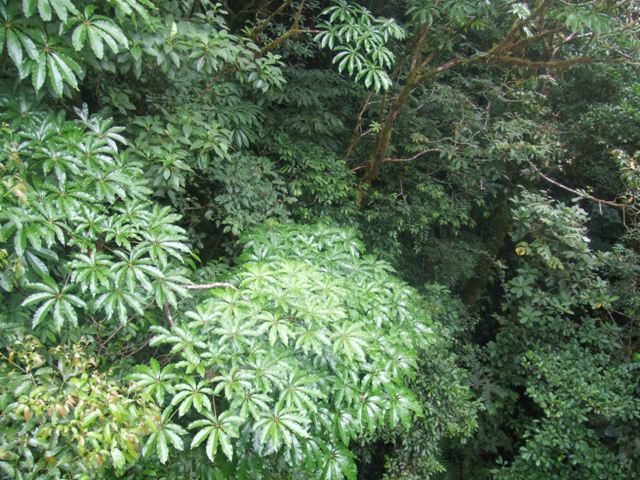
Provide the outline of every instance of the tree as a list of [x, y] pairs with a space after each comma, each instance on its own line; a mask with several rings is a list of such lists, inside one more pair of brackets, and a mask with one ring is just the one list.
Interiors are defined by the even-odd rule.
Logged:
[[638, 231], [637, 3], [629, 2], [415, 0], [382, 2], [374, 0], [175, 1], [0, 0], [0, 405], [0, 478], [323, 478], [327, 479], [528, 478], [629, 478], [639, 475], [638, 426]]

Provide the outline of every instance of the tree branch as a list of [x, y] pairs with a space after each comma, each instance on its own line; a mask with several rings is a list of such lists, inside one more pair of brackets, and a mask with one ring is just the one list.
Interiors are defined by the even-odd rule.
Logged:
[[583, 191], [574, 189], [563, 184], [543, 173], [536, 165], [531, 162], [528, 162], [531, 168], [544, 180], [564, 190], [582, 198], [591, 201], [598, 203], [600, 205], [605, 205], [624, 210], [629, 209], [629, 205], [607, 200], [597, 198]]
[[256, 58], [260, 58], [270, 51], [277, 48], [286, 41], [291, 38], [295, 38], [297, 36], [301, 33], [301, 29], [299, 28], [300, 20], [305, 2], [305, 0], [302, 0], [295, 14], [291, 28], [286, 32], [282, 35], [271, 42], [264, 47], [256, 54]]
[[273, 19], [291, 5], [292, 0], [286, 0], [265, 19], [261, 21], [259, 25], [258, 25], [252, 29], [250, 34], [250, 38], [255, 40], [262, 31], [271, 23]]
[[[287, 40], [295, 37], [301, 33], [312, 33], [316, 31], [312, 29], [299, 29], [299, 23], [303, 8], [306, 0], [303, 0], [297, 9], [291, 29], [256, 52], [254, 58], [260, 58], [270, 51], [278, 47]], [[200, 93], [200, 96], [204, 96], [213, 86], [220, 77], [224, 74], [234, 70], [233, 65], [226, 65], [207, 83]], [[287, 0], [275, 11], [270, 15], [261, 28], [256, 32], [257, 27], [252, 31], [251, 36], [259, 34], [268, 24], [274, 16], [281, 12], [292, 3], [292, 0]]]
[[600, 59], [587, 56], [576, 57], [564, 60], [536, 61], [528, 60], [523, 58], [501, 55], [497, 55], [489, 58], [488, 61], [494, 60], [495, 61], [507, 65], [530, 68], [564, 68], [579, 64], [587, 64], [604, 63], [609, 64], [632, 63], [624, 59]]
[[428, 153], [439, 152], [443, 149], [436, 148], [432, 148], [420, 152], [416, 154], [411, 157], [405, 158], [385, 158], [382, 163], [407, 163], [415, 160], [424, 155]]
[[513, 40], [521, 29], [529, 23], [545, 13], [547, 5], [547, 0], [543, 0], [538, 7], [531, 12], [530, 15], [525, 18], [515, 22], [505, 37], [488, 52], [492, 54], [508, 50], [512, 45]]
[[363, 102], [359, 111], [357, 120], [353, 130], [351, 139], [347, 148], [345, 152], [345, 159], [348, 159], [351, 154], [357, 145], [361, 137], [361, 127], [364, 120], [364, 116], [368, 109], [374, 92], [370, 92], [367, 96]]
[[[407, 163], [415, 160], [424, 155], [428, 153], [439, 152], [443, 149], [435, 148], [431, 148], [433, 149], [428, 149], [420, 152], [416, 154], [411, 157], [405, 158], [392, 158], [388, 157], [383, 159], [383, 163]], [[368, 166], [368, 163], [364, 163], [357, 166], [352, 169], [352, 172], [356, 172], [365, 168]]]

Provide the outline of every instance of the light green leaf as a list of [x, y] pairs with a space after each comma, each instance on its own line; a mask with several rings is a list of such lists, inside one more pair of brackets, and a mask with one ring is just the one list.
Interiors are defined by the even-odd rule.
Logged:
[[194, 437], [191, 443], [190, 448], [195, 448], [201, 444], [207, 437], [214, 428], [215, 427], [208, 427], [201, 429]]
[[24, 12], [25, 17], [29, 18], [35, 12], [37, 0], [22, 0], [23, 14]]
[[7, 51], [9, 56], [17, 67], [20, 68], [22, 65], [23, 54], [21, 45], [15, 33], [12, 30], [8, 29], [6, 31], [6, 39]]
[[50, 21], [52, 17], [52, 12], [51, 7], [49, 3], [49, 0], [38, 0], [38, 9], [39, 15], [43, 21]]
[[123, 470], [126, 464], [126, 460], [122, 451], [117, 448], [118, 447], [113, 447], [111, 451], [111, 456], [113, 464], [116, 470]]
[[161, 463], [163, 464], [167, 462], [168, 458], [168, 446], [166, 437], [164, 432], [162, 431], [157, 434], [157, 454]]
[[78, 86], [76, 78], [74, 74], [68, 65], [53, 51], [51, 54], [55, 61], [58, 66], [63, 78], [66, 82], [68, 84], [72, 87], [77, 90]]
[[127, 37], [124, 34], [115, 24], [108, 22], [100, 20], [96, 20], [92, 24], [99, 28], [125, 48], [127, 48], [129, 44]]
[[40, 90], [44, 84], [46, 77], [46, 55], [42, 52], [37, 62], [32, 68], [32, 83], [36, 91]]
[[41, 321], [43, 317], [47, 314], [54, 304], [54, 300], [52, 299], [46, 302], [39, 307], [35, 313], [32, 320], [32, 324], [33, 328], [37, 327]]
[[72, 45], [76, 51], [80, 51], [83, 47], [85, 43], [87, 35], [87, 27], [82, 23], [77, 26], [73, 32], [72, 37]]
[[217, 452], [218, 444], [218, 440], [219, 430], [215, 428], [212, 428], [209, 435], [205, 450], [207, 455], [211, 462], [214, 462], [215, 454]]
[[97, 29], [91, 28], [87, 28], [88, 35], [89, 41], [91, 48], [98, 59], [102, 59], [104, 55], [104, 49], [102, 37]]
[[35, 61], [39, 58], [40, 52], [31, 38], [25, 34], [20, 32], [16, 32], [16, 36], [18, 37], [20, 41], [22, 46], [30, 58]]
[[50, 84], [57, 97], [58, 96], [62, 96], [63, 92], [63, 80], [57, 65], [55, 61], [51, 55], [47, 56], [48, 71]]

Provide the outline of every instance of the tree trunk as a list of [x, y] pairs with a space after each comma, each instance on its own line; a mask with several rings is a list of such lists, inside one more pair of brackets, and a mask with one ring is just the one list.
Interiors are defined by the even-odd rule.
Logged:
[[383, 128], [378, 135], [375, 143], [369, 155], [367, 168], [362, 179], [362, 184], [358, 193], [357, 204], [359, 206], [364, 198], [366, 188], [371, 185], [378, 178], [388, 150], [392, 137], [395, 121], [403, 107], [406, 103], [414, 89], [419, 84], [417, 71], [410, 71], [407, 81], [400, 91], [398, 96], [393, 103], [386, 117]]
[[500, 251], [504, 246], [511, 223], [511, 214], [507, 203], [505, 200], [489, 222], [489, 226], [491, 233], [487, 242], [488, 244], [487, 255], [483, 256], [476, 266], [473, 277], [467, 283], [462, 294], [462, 301], [468, 307], [475, 305], [485, 292], [487, 284], [490, 278], [491, 270]]

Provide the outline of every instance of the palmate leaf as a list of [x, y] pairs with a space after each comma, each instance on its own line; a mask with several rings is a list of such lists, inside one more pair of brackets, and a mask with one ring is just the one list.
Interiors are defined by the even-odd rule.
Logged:
[[316, 477], [320, 480], [340, 480], [344, 478], [348, 480], [355, 480], [357, 476], [357, 471], [353, 454], [346, 448], [341, 446], [337, 447], [327, 446], [317, 453], [320, 467]]
[[29, 18], [37, 11], [41, 19], [48, 22], [52, 20], [52, 12], [55, 12], [56, 16], [63, 22], [67, 21], [69, 14], [73, 14], [75, 15], [80, 13], [70, 0], [22, 0], [22, 7], [25, 17]]
[[104, 58], [104, 43], [108, 46], [115, 55], [121, 48], [126, 49], [129, 45], [129, 41], [121, 29], [108, 18], [103, 16], [93, 15], [94, 7], [89, 6], [84, 9], [84, 14], [80, 16], [72, 23], [78, 23], [71, 36], [74, 49], [78, 51], [83, 49], [87, 40], [92, 51], [98, 59]]
[[283, 384], [279, 401], [283, 403], [287, 407], [292, 408], [296, 408], [301, 411], [307, 409], [314, 412], [317, 410], [316, 403], [326, 396], [315, 385], [318, 383], [319, 379], [310, 375], [306, 375], [301, 372], [295, 372], [290, 374], [288, 380]]
[[331, 345], [331, 343], [328, 337], [329, 332], [326, 329], [318, 328], [315, 325], [306, 327], [300, 334], [295, 344], [295, 349], [301, 349], [306, 355], [311, 351], [318, 355], [322, 354], [323, 350]]
[[59, 261], [57, 254], [51, 250], [45, 248], [35, 249], [27, 248], [25, 252], [25, 258], [32, 269], [41, 277], [50, 276], [50, 272], [45, 262], [46, 261], [55, 262]]
[[50, 248], [56, 244], [65, 245], [66, 241], [64, 230], [66, 226], [64, 217], [60, 212], [56, 211], [53, 202], [48, 201], [48, 197], [44, 197], [44, 202], [34, 205], [34, 208], [37, 212], [36, 220], [38, 224], [26, 228], [27, 237], [32, 246], [37, 249], [41, 248], [42, 240]]
[[206, 414], [206, 418], [194, 421], [188, 425], [188, 429], [200, 429], [193, 438], [191, 445], [192, 449], [197, 447], [207, 439], [205, 450], [209, 459], [213, 462], [219, 446], [228, 459], [232, 461], [233, 455], [233, 447], [230, 439], [239, 437], [239, 427], [243, 422], [242, 417], [234, 415], [231, 411], [227, 410], [218, 416], [211, 414]]
[[151, 347], [162, 344], [172, 344], [171, 352], [175, 353], [179, 352], [182, 357], [195, 364], [200, 363], [201, 359], [194, 349], [207, 349], [208, 345], [203, 341], [201, 336], [194, 334], [186, 329], [176, 326], [169, 330], [163, 327], [157, 326], [152, 326], [151, 329], [156, 334], [150, 342]]
[[179, 404], [178, 412], [180, 417], [184, 416], [188, 412], [192, 406], [201, 414], [212, 410], [212, 404], [210, 399], [213, 395], [213, 389], [206, 387], [212, 382], [208, 380], [197, 382], [191, 377], [185, 377], [183, 383], [174, 386], [175, 393], [170, 405], [175, 406]]
[[384, 420], [385, 407], [383, 398], [373, 392], [368, 391], [364, 391], [359, 394], [356, 413], [356, 418], [361, 428], [368, 426], [369, 432], [373, 433], [378, 425], [382, 424]]
[[106, 292], [101, 294], [96, 300], [94, 305], [94, 309], [99, 310], [104, 310], [108, 319], [112, 319], [116, 314], [121, 324], [124, 325], [129, 321], [129, 310], [132, 309], [137, 315], [144, 316], [144, 309], [143, 305], [140, 301], [140, 292], [129, 292], [122, 283], [111, 285]]
[[409, 428], [414, 414], [420, 414], [421, 411], [419, 403], [417, 402], [413, 393], [407, 389], [390, 387], [389, 392], [390, 399], [388, 402], [388, 407], [387, 416], [389, 424], [394, 428], [401, 424], [405, 428]]
[[112, 262], [110, 256], [97, 252], [90, 256], [82, 254], [76, 254], [73, 261], [70, 265], [72, 269], [71, 282], [78, 282], [83, 293], [88, 289], [92, 295], [96, 296], [100, 288], [105, 288], [109, 287], [111, 278], [109, 272]]
[[17, 28], [0, 27], [0, 31], [4, 34], [4, 41], [6, 41], [6, 48], [9, 56], [17, 68], [21, 71], [24, 67], [23, 60], [25, 60], [25, 55], [35, 61], [39, 55], [37, 47], [31, 37]]
[[248, 363], [248, 367], [253, 377], [253, 385], [258, 389], [262, 391], [271, 391], [272, 387], [282, 388], [289, 372], [291, 367], [275, 356], [267, 355], [259, 355], [256, 359]]
[[32, 319], [33, 328], [37, 326], [51, 313], [53, 318], [54, 326], [57, 331], [61, 330], [63, 325], [68, 322], [75, 326], [79, 324], [76, 309], [81, 308], [86, 308], [86, 303], [77, 296], [70, 293], [73, 289], [73, 285], [66, 285], [61, 288], [51, 277], [43, 277], [44, 283], [39, 283], [29, 284], [29, 288], [39, 291], [29, 296], [22, 302], [21, 306], [39, 305]]
[[105, 229], [105, 225], [107, 221], [107, 217], [104, 213], [104, 210], [99, 210], [96, 208], [90, 208], [85, 205], [72, 217], [75, 227], [76, 238], [81, 237], [95, 243], [101, 235]]
[[290, 339], [295, 340], [294, 333], [290, 322], [283, 318], [270, 312], [265, 312], [260, 315], [257, 318], [260, 323], [257, 329], [257, 333], [260, 335], [268, 331], [269, 343], [273, 346], [279, 339], [284, 345], [288, 345]]
[[356, 437], [359, 433], [359, 426], [356, 422], [356, 420], [352, 414], [346, 411], [342, 411], [336, 413], [333, 426], [336, 435], [346, 446], [351, 439]]
[[260, 334], [256, 328], [256, 324], [248, 318], [240, 316], [234, 317], [226, 316], [221, 319], [219, 327], [214, 329], [212, 332], [218, 335], [221, 342], [229, 344], [237, 350], [239, 350], [249, 345], [253, 342], [253, 338]]
[[213, 393], [217, 394], [224, 391], [225, 397], [230, 401], [232, 401], [239, 396], [243, 397], [247, 391], [251, 391], [253, 376], [252, 372], [246, 370], [242, 370], [237, 367], [233, 367], [229, 373], [220, 375], [214, 378], [214, 381], [217, 385]]
[[159, 459], [162, 464], [167, 462], [169, 455], [169, 445], [181, 452], [185, 446], [181, 437], [187, 434], [187, 431], [180, 426], [171, 422], [169, 413], [165, 411], [162, 416], [161, 423], [158, 429], [150, 435], [143, 448], [143, 456], [148, 455], [154, 448]]
[[[42, 165], [43, 172], [46, 176], [51, 171], [55, 172], [59, 184], [64, 184], [68, 175], [80, 173], [79, 166], [79, 160], [64, 150], [61, 151], [58, 146], [54, 146], [50, 147], [44, 147], [39, 153], [44, 157]], [[43, 69], [44, 75], [47, 72]]]
[[341, 72], [346, 69], [351, 76], [355, 71], [356, 73], [361, 71], [366, 62], [365, 58], [361, 54], [359, 49], [355, 47], [342, 46], [340, 51], [334, 58], [333, 63], [338, 63], [338, 71]]
[[[100, 149], [97, 153], [105, 153], [111, 156], [117, 155], [119, 148], [118, 144], [127, 145], [127, 141], [120, 133], [124, 131], [124, 127], [113, 125], [113, 119], [109, 117], [105, 118], [98, 115], [90, 115], [86, 104], [81, 108], [74, 108], [74, 111], [78, 116], [84, 125], [92, 132], [93, 136], [87, 138], [101, 142], [97, 145]], [[99, 160], [105, 160], [112, 164], [116, 163], [108, 157], [100, 157]], [[109, 149], [101, 148], [104, 143]]]
[[109, 3], [113, 5], [121, 12], [125, 15], [132, 15], [136, 12], [143, 20], [148, 21], [150, 12], [156, 8], [152, 2], [148, 0], [110, 0]]
[[98, 200], [113, 203], [126, 199], [128, 195], [128, 188], [131, 183], [131, 177], [126, 169], [115, 167], [109, 171], [101, 170], [102, 171], [91, 170], [87, 176], [86, 181], [87, 189], [93, 189]]
[[138, 283], [148, 292], [152, 292], [154, 289], [153, 282], [164, 277], [164, 274], [156, 267], [151, 259], [146, 256], [146, 251], [142, 248], [137, 247], [127, 254], [127, 253], [117, 250], [113, 253], [121, 260], [112, 265], [110, 270], [113, 275], [113, 280], [115, 284], [121, 284], [126, 285], [130, 293], [136, 293]]
[[366, 351], [369, 339], [362, 323], [352, 323], [346, 322], [336, 329], [332, 336], [334, 347], [334, 352], [343, 354], [350, 358], [356, 357], [362, 361], [366, 360]]
[[230, 408], [239, 412], [240, 417], [247, 418], [250, 414], [256, 422], [259, 418], [272, 409], [270, 403], [272, 398], [264, 394], [245, 392], [244, 396], [236, 396]]
[[59, 48], [54, 45], [50, 45], [45, 41], [43, 47], [39, 47], [35, 57], [29, 64], [32, 82], [35, 89], [40, 90], [45, 84], [45, 82], [48, 78], [50, 87], [54, 95], [59, 97], [63, 95], [65, 84], [75, 90], [78, 90], [78, 80], [85, 74], [82, 68], [67, 52], [64, 48]]
[[179, 261], [182, 262], [184, 258], [184, 254], [188, 254], [191, 250], [187, 243], [184, 242], [187, 240], [186, 235], [166, 233], [143, 232], [144, 241], [139, 244], [139, 248], [148, 252], [152, 260], [157, 261], [164, 267], [169, 263], [169, 256]]
[[372, 85], [376, 92], [389, 89], [392, 83], [386, 71], [368, 62], [365, 67], [356, 75], [356, 80], [364, 79], [365, 86], [369, 89]]
[[276, 407], [273, 411], [264, 413], [262, 417], [254, 426], [254, 430], [263, 445], [269, 444], [271, 450], [277, 451], [282, 445], [291, 446], [295, 436], [304, 439], [309, 437], [307, 426], [311, 421], [302, 415], [296, 410], [287, 408], [284, 406]]
[[144, 395], [153, 396], [161, 407], [164, 404], [165, 394], [173, 392], [171, 381], [179, 377], [173, 372], [174, 366], [170, 364], [161, 369], [158, 360], [151, 358], [149, 366], [143, 365], [136, 366], [136, 372], [129, 376], [129, 380], [133, 381], [132, 388], [136, 390], [141, 390]]
[[190, 273], [184, 268], [171, 268], [171, 269], [163, 272], [163, 277], [155, 279], [153, 294], [157, 305], [161, 308], [167, 303], [173, 306], [176, 306], [178, 302], [176, 295], [183, 297], [188, 297], [188, 291], [182, 285], [189, 283], [189, 278], [186, 276]]
[[[76, 91], [78, 88], [76, 74], [82, 73], [80, 67], [70, 58], [65, 56], [61, 53], [52, 52], [48, 55], [49, 73], [53, 78], [61, 77], [62, 81], [70, 86]], [[53, 89], [60, 95], [62, 94], [62, 87]]]

